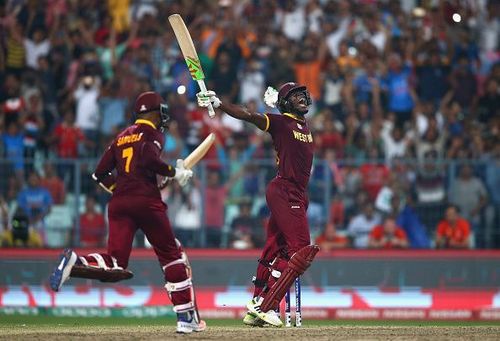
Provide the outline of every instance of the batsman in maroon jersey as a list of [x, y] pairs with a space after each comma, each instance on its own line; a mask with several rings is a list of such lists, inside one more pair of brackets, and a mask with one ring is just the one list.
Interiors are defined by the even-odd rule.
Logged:
[[64, 282], [70, 277], [98, 279], [105, 282], [114, 282], [134, 276], [127, 268], [133, 240], [137, 229], [141, 229], [153, 247], [164, 273], [165, 286], [178, 316], [177, 331], [181, 333], [205, 330], [205, 322], [200, 320], [197, 312], [191, 275], [191, 270], [187, 257], [172, 231], [166, 212], [167, 206], [162, 202], [156, 175], [176, 179], [183, 187], [193, 175], [192, 171], [184, 168], [183, 160], [178, 160], [175, 168], [165, 163], [160, 157], [164, 142], [164, 132], [168, 127], [169, 116], [162, 97], [153, 92], [145, 92], [138, 96], [135, 105], [135, 112], [137, 116], [135, 123], [121, 132], [108, 147], [98, 164], [92, 179], [112, 195], [108, 208], [109, 227], [108, 248], [107, 253], [94, 253], [80, 257], [70, 249], [66, 249], [61, 256], [59, 264], [51, 276], [50, 283], [53, 290], [58, 291]]
[[[257, 268], [257, 272], [253, 281], [255, 286], [253, 306], [258, 306], [286, 268], [292, 256], [305, 247], [310, 246], [310, 235], [306, 212], [308, 205], [308, 199], [306, 191], [309, 180], [313, 158], [313, 138], [304, 116], [312, 102], [306, 87], [290, 82], [281, 86], [278, 93], [277, 106], [282, 114], [262, 114], [250, 112], [242, 106], [221, 102], [213, 91], [202, 92], [198, 94], [198, 102], [200, 106], [206, 106], [210, 103], [235, 118], [247, 121], [252, 123], [262, 130], [271, 134], [277, 155], [277, 161], [278, 171], [276, 177], [268, 185], [266, 191], [266, 200], [271, 212], [270, 219], [267, 228], [267, 239]], [[282, 325], [279, 317], [273, 316], [274, 309], [267, 315], [254, 314], [249, 307], [249, 312], [243, 321], [250, 325], [258, 325], [260, 320], [278, 326]]]

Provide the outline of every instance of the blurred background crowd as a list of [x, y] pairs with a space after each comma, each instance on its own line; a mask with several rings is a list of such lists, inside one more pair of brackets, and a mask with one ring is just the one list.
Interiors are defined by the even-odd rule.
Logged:
[[[195, 104], [196, 85], [191, 79], [166, 17], [179, 12], [186, 21], [197, 48], [209, 85], [226, 101], [233, 101], [259, 112], [275, 112], [263, 104], [264, 89], [292, 80], [307, 86], [315, 103], [307, 115], [317, 149], [311, 178], [309, 216], [312, 237], [326, 251], [337, 248], [500, 248], [500, 73], [499, 32], [500, 0], [275, 0], [162, 0], [0, 0], [0, 233], [2, 246], [18, 245], [59, 247], [68, 245], [90, 247], [104, 246], [106, 237], [106, 203], [109, 198], [89, 178], [99, 154], [120, 130], [133, 121], [132, 107], [136, 96], [143, 91], [157, 90], [168, 102], [172, 119], [163, 154], [166, 161], [184, 157], [211, 131], [217, 132], [217, 145], [195, 172], [196, 178], [189, 190], [172, 184], [165, 199], [176, 234], [189, 247], [255, 248], [263, 245], [265, 224], [269, 214], [264, 198], [265, 184], [276, 174], [271, 137], [222, 113], [212, 120]], [[138, 235], [135, 246], [148, 246], [144, 238]]]

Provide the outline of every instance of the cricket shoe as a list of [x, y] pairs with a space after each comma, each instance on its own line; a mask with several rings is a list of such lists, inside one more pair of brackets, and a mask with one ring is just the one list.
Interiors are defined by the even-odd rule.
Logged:
[[176, 332], [182, 334], [186, 334], [194, 332], [201, 332], [206, 330], [206, 324], [204, 320], [200, 320], [198, 323], [194, 317], [194, 313], [189, 311], [182, 313], [177, 313], [177, 328]]
[[245, 325], [257, 327], [263, 327], [265, 324], [266, 323], [262, 320], [256, 315], [248, 311], [243, 319], [243, 322]]
[[70, 276], [71, 271], [74, 265], [78, 258], [75, 252], [68, 248], [64, 250], [59, 259], [59, 263], [52, 273], [50, 277], [50, 285], [53, 291], [57, 292], [63, 284]]
[[283, 324], [278, 314], [272, 309], [267, 312], [263, 312], [261, 309], [261, 305], [263, 301], [263, 298], [255, 297], [251, 301], [247, 303], [247, 308], [249, 312], [254, 314], [260, 319], [269, 324], [276, 327], [282, 327]]

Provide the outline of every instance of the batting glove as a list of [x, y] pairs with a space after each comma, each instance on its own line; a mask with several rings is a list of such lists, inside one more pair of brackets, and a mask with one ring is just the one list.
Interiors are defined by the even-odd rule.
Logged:
[[209, 90], [205, 92], [201, 92], [197, 93], [197, 97], [198, 105], [201, 107], [208, 107], [211, 103], [213, 107], [214, 108], [218, 108], [221, 104], [221, 100], [217, 97], [215, 92], [210, 90]]
[[174, 179], [178, 181], [179, 185], [183, 187], [184, 186], [188, 183], [189, 179], [191, 179], [193, 175], [193, 174], [192, 170], [188, 169], [186, 169], [184, 165], [184, 161], [182, 159], [178, 159], [176, 165], [176, 169], [175, 167], [176, 172], [174, 178]]

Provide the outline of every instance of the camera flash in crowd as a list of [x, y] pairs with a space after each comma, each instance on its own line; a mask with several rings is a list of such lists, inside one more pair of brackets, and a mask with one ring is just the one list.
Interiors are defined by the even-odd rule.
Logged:
[[181, 95], [185, 94], [186, 90], [186, 87], [184, 85], [180, 85], [179, 87], [178, 85], [177, 92], [180, 96]]
[[454, 13], [452, 16], [453, 21], [457, 23], [461, 22], [461, 15], [458, 13]]

